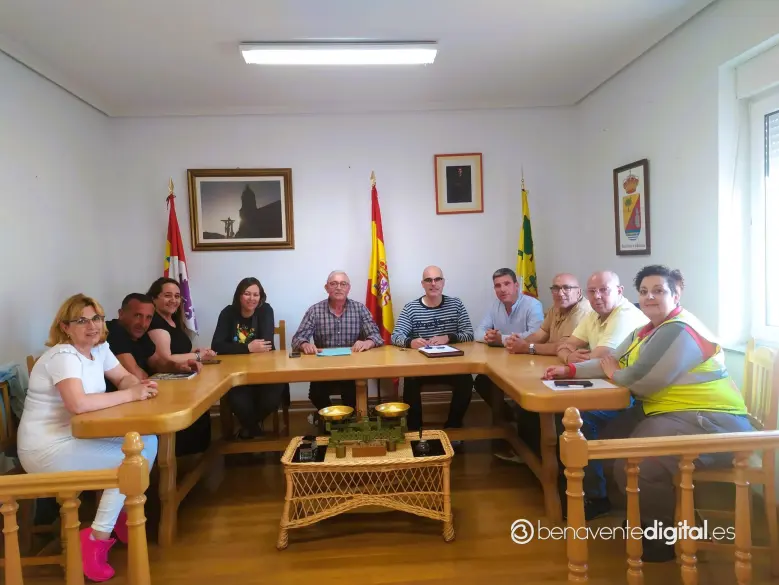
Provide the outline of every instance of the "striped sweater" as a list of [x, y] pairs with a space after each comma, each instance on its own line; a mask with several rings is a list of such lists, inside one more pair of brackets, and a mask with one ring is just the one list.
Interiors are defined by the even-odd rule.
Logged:
[[474, 341], [474, 331], [467, 312], [460, 298], [443, 295], [441, 304], [433, 308], [425, 306], [422, 302], [421, 297], [407, 303], [402, 310], [398, 318], [391, 338], [392, 344], [402, 347], [410, 347], [411, 341], [417, 338], [429, 339], [441, 335], [448, 335], [449, 343]]

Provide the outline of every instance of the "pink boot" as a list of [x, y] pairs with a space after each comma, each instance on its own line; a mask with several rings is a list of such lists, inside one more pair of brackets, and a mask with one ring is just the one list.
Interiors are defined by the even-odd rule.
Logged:
[[115, 573], [114, 569], [108, 564], [108, 553], [110, 549], [115, 543], [115, 539], [99, 540], [91, 538], [92, 534], [92, 528], [85, 528], [80, 531], [81, 550], [83, 570], [84, 574], [88, 579], [98, 582], [105, 581], [113, 577]]
[[128, 543], [127, 513], [122, 509], [115, 525], [114, 530], [119, 541], [124, 544]]

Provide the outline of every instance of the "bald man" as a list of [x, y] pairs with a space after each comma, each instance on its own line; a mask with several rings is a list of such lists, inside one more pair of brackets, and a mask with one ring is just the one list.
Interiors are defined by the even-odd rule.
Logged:
[[[376, 323], [365, 305], [348, 297], [351, 286], [349, 277], [344, 271], [336, 270], [329, 274], [324, 287], [329, 297], [309, 307], [304, 315], [291, 343], [292, 350], [311, 355], [321, 352], [322, 348], [349, 348], [354, 352], [366, 351], [384, 344]], [[329, 381], [311, 382], [309, 390], [309, 398], [317, 411], [331, 405], [330, 395], [341, 395], [343, 404], [356, 408], [356, 386], [354, 380]], [[314, 416], [311, 421], [317, 421], [318, 417]]]
[[586, 295], [594, 311], [583, 318], [567, 341], [560, 345], [557, 354], [563, 362], [568, 364], [577, 363], [590, 359], [605, 357], [618, 347], [624, 339], [636, 329], [645, 325], [650, 321], [639, 308], [623, 296], [623, 288], [617, 275], [610, 271], [600, 271], [591, 275], [587, 282]]
[[[474, 340], [474, 331], [465, 307], [460, 299], [443, 294], [445, 280], [441, 269], [436, 266], [429, 266], [423, 271], [421, 283], [425, 292], [423, 296], [406, 304], [398, 317], [391, 339], [393, 345], [405, 348], [418, 349], [427, 345], [455, 344]], [[422, 424], [421, 388], [423, 384], [444, 384], [453, 385], [454, 389], [445, 428], [458, 428], [463, 426], [463, 418], [470, 404], [473, 386], [473, 378], [468, 374], [443, 376], [413, 377], [404, 379], [403, 401], [410, 406], [408, 417], [408, 430], [418, 430]]]

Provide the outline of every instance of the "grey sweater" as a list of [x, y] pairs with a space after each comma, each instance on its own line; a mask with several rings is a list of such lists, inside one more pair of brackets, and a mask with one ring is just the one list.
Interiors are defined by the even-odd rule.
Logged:
[[[670, 385], [678, 378], [713, 355], [714, 346], [700, 337], [683, 322], [671, 322], [662, 325], [652, 332], [642, 347], [639, 357], [631, 366], [619, 369], [614, 373], [613, 382], [629, 389], [637, 397], [645, 397], [655, 393]], [[599, 358], [575, 364], [574, 378], [600, 378], [605, 377]], [[640, 330], [640, 328], [629, 335], [612, 353], [617, 359], [625, 355]]]

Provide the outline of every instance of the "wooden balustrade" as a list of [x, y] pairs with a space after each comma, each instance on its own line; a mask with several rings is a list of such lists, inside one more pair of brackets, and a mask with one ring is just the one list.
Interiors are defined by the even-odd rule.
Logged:
[[31, 498], [56, 497], [61, 507], [63, 550], [61, 561], [65, 569], [65, 580], [67, 585], [84, 585], [79, 532], [81, 527], [78, 514], [80, 503], [78, 496], [81, 491], [117, 488], [126, 496], [125, 507], [128, 517], [128, 583], [132, 585], [150, 585], [150, 575], [145, 525], [146, 521], [144, 507], [149, 480], [148, 462], [142, 455], [143, 444], [137, 432], [126, 434], [122, 449], [125, 456], [119, 468], [95, 471], [79, 471], [0, 476], [0, 510], [3, 520], [5, 583], [9, 585], [23, 585], [22, 568], [24, 563], [20, 553], [16, 513], [19, 507], [16, 500]]
[[[565, 430], [560, 439], [561, 458], [567, 479], [568, 527], [576, 534], [586, 531], [584, 511], [583, 470], [590, 460], [622, 459], [626, 461], [627, 522], [629, 527], [641, 527], [638, 479], [642, 460], [649, 457], [673, 455], [679, 457], [680, 492], [675, 519], [690, 527], [695, 526], [695, 514], [693, 497], [693, 483], [694, 461], [703, 453], [733, 453], [736, 478], [735, 525], [735, 574], [738, 585], [748, 585], [752, 578], [750, 486], [747, 475], [748, 460], [753, 451], [770, 450], [779, 448], [779, 431], [763, 431], [630, 439], [619, 439], [587, 441], [581, 432], [582, 421], [578, 409], [571, 407], [566, 410], [563, 420]], [[566, 538], [570, 583], [588, 583], [588, 546], [586, 538]], [[629, 585], [643, 585], [642, 542], [640, 531], [626, 530], [627, 569], [626, 580]], [[683, 585], [696, 585], [698, 581], [696, 540], [688, 535], [677, 542]]]

